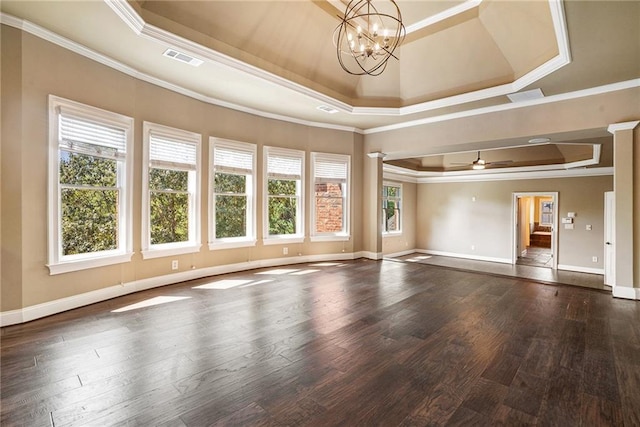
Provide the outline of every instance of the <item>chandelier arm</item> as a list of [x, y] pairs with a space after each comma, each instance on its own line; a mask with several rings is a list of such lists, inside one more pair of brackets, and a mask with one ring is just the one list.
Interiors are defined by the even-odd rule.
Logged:
[[[401, 14], [398, 6], [394, 0], [350, 0], [346, 8], [345, 14], [339, 27], [334, 32], [334, 41], [340, 66], [348, 73], [354, 75], [369, 75], [376, 76], [381, 74], [386, 68], [389, 58], [399, 59], [394, 53], [404, 40], [406, 35], [406, 30], [402, 22]], [[389, 1], [397, 13], [397, 17], [386, 13], [380, 13], [374, 3], [385, 1]], [[391, 37], [388, 33], [390, 29], [395, 33]], [[347, 65], [347, 57], [350, 58]], [[355, 48], [357, 42], [359, 47]]]

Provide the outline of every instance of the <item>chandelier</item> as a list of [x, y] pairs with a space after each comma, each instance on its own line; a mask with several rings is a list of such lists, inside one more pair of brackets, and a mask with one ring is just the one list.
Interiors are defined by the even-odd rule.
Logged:
[[394, 0], [351, 0], [347, 6], [341, 23], [334, 32], [334, 40], [337, 50], [337, 57], [342, 68], [350, 74], [379, 76], [385, 69], [390, 56], [398, 59], [394, 54], [395, 49], [401, 44], [405, 36], [405, 28], [403, 24], [400, 11]]

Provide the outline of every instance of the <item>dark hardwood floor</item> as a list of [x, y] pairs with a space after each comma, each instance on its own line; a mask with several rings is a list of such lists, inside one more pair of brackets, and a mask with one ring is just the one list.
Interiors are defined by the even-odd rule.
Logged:
[[[218, 276], [142, 292], [1, 330], [1, 426], [127, 425], [162, 426], [250, 425], [395, 426], [453, 425], [640, 426], [640, 304], [614, 298], [602, 291], [565, 286], [554, 286], [415, 263], [358, 260], [337, 265], [300, 265]], [[158, 305], [112, 312], [156, 297], [187, 297]]]

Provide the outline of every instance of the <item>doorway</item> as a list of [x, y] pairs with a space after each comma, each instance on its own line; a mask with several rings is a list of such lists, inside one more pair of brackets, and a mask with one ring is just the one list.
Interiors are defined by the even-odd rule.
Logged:
[[530, 192], [528, 193], [513, 193], [513, 200], [513, 246], [512, 265], [525, 265], [557, 269], [557, 252], [558, 192]]

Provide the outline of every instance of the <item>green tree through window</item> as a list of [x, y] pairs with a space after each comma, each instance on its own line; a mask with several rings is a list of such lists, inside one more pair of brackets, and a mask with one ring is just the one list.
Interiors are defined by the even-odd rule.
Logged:
[[189, 240], [189, 212], [188, 171], [172, 170], [156, 168], [150, 168], [149, 173], [151, 244], [160, 244], [178, 242], [184, 242]]
[[62, 255], [70, 255], [97, 252], [118, 249], [118, 210], [117, 161], [110, 159], [60, 150], [59, 172], [61, 211]]
[[269, 231], [269, 235], [285, 235], [296, 234], [297, 212], [297, 180], [272, 179], [268, 179], [268, 209]]
[[245, 237], [247, 234], [247, 176], [227, 173], [216, 173], [214, 178], [215, 204], [215, 239]]

